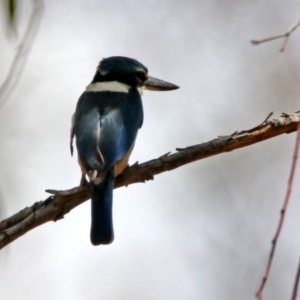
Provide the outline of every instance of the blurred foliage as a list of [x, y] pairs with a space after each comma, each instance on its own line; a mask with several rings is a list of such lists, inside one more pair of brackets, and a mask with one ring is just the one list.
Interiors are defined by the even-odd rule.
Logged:
[[17, 30], [16, 31], [17, 25], [16, 27], [17, 21], [17, 15], [20, 4], [18, 0], [3, 0], [3, 13], [5, 18], [5, 22], [6, 32], [9, 37], [14, 36], [16, 36]]
[[11, 26], [13, 26], [15, 24], [16, 12], [17, 5], [17, 1], [13, 0], [6, 0], [6, 5], [8, 17], [10, 25]]

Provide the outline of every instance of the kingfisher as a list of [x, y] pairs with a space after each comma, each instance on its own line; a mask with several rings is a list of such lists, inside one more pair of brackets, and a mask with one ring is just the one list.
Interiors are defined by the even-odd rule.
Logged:
[[141, 97], [144, 90], [161, 91], [177, 90], [179, 86], [149, 76], [147, 68], [135, 59], [119, 56], [101, 59], [93, 79], [78, 100], [75, 112], [72, 117], [71, 140], [71, 154], [73, 154], [73, 140], [75, 136], [79, 164], [81, 168], [82, 176], [81, 184], [87, 183], [86, 176], [88, 177], [91, 194], [91, 226], [90, 237], [92, 245], [109, 244], [113, 242], [114, 236], [112, 211], [113, 201], [113, 192], [115, 177], [121, 173], [128, 165], [128, 161], [134, 146], [138, 131], [143, 125], [143, 107]]

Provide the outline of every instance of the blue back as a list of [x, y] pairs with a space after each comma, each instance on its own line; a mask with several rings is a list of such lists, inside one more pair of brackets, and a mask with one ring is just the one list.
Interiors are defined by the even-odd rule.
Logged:
[[[79, 156], [84, 167], [88, 170], [94, 169], [100, 171], [106, 171], [112, 167], [118, 160], [122, 159], [133, 143], [137, 134], [138, 129], [141, 128], [143, 121], [143, 110], [141, 97], [136, 89], [131, 88], [129, 93], [111, 92], [84, 92], [80, 98], [77, 105], [75, 116], [74, 132], [76, 137], [76, 144]], [[97, 149], [97, 148], [98, 147], [104, 160], [104, 165]]]

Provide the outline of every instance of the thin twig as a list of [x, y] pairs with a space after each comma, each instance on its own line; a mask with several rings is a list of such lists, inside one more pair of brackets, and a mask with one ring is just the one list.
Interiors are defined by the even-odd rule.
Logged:
[[[214, 139], [208, 142], [184, 148], [178, 148], [176, 153], [169, 154], [169, 153], [141, 164], [137, 163], [125, 169], [122, 174], [116, 177], [115, 188], [117, 188], [135, 183], [141, 183], [149, 180], [153, 180], [155, 175], [178, 168], [192, 162], [252, 145], [285, 133], [289, 133], [296, 131], [298, 122], [300, 121], [300, 112], [288, 115], [284, 114], [280, 117], [267, 121], [259, 126], [254, 130], [235, 132], [234, 134]], [[90, 192], [86, 186], [80, 186], [67, 191], [63, 191], [47, 190], [54, 195], [43, 201], [38, 202], [14, 215], [0, 222], [0, 249], [4, 247], [10, 243], [34, 228], [47, 222], [60, 220], [69, 212], [77, 206], [86, 201], [90, 198]]]
[[296, 140], [293, 157], [288, 183], [286, 195], [280, 212], [280, 216], [276, 232], [274, 237], [272, 241], [272, 245], [269, 257], [267, 264], [261, 284], [257, 292], [256, 296], [258, 300], [262, 300], [263, 291], [269, 275], [276, 247], [277, 242], [283, 225], [284, 220], [292, 189], [294, 175], [295, 173], [296, 164], [298, 156], [300, 137], [300, 123], [299, 121], [297, 128], [297, 135]]
[[6, 79], [0, 88], [0, 105], [3, 105], [8, 96], [12, 89], [16, 84], [25, 65], [26, 60], [28, 56], [30, 48], [33, 44], [36, 35], [39, 27], [43, 10], [43, 0], [32, 0], [33, 9], [31, 17], [29, 22], [28, 27], [19, 47], [11, 67], [8, 75]]
[[258, 45], [262, 43], [270, 41], [281, 38], [285, 38], [282, 47], [280, 48], [280, 52], [282, 52], [285, 50], [289, 37], [293, 31], [295, 31], [298, 26], [300, 25], [300, 21], [298, 21], [290, 27], [284, 34], [277, 35], [265, 38], [258, 40], [251, 40], [251, 43], [254, 45]]
[[300, 275], [300, 260], [298, 266], [298, 267], [295, 280], [294, 284], [293, 291], [292, 295], [291, 300], [296, 300], [297, 298], [298, 290]]

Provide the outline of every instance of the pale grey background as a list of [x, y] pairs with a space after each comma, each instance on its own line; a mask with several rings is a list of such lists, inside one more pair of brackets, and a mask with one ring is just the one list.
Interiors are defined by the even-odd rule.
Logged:
[[[97, 64], [104, 56], [121, 55], [136, 58], [148, 67], [151, 75], [181, 85], [181, 90], [168, 93], [147, 92], [144, 97], [145, 120], [130, 161], [146, 161], [174, 149], [202, 142], [259, 124], [270, 113], [293, 112], [299, 110], [300, 78], [300, 30], [296, 31], [290, 40], [285, 53], [278, 53], [282, 41], [271, 42], [257, 47], [250, 46], [250, 39], [281, 33], [299, 18], [299, 2], [294, 0], [234, 1], [137, 1], [54, 0], [45, 2], [45, 12], [37, 38], [19, 83], [4, 107], [0, 111], [0, 189], [3, 197], [1, 214], [4, 218], [48, 196], [44, 191], [48, 188], [67, 189], [78, 185], [80, 174], [75, 155], [72, 159], [69, 152], [69, 136], [70, 120], [78, 97], [92, 78]], [[295, 138], [295, 134], [290, 134], [231, 153], [221, 155], [157, 176], [154, 181], [116, 190], [114, 196], [115, 241], [111, 246], [92, 247], [89, 241], [90, 207], [89, 201], [75, 209], [62, 221], [41, 226], [16, 241], [0, 253], [0, 300], [31, 299], [127, 299], [192, 299], [253, 299], [262, 276], [286, 188]], [[300, 252], [299, 187], [297, 176], [287, 218], [276, 252], [276, 256], [265, 294], [268, 300], [286, 299], [290, 297]], [[0, 80], [4, 80], [15, 52], [15, 44], [8, 44], [1, 30]], [[29, 14], [29, 1], [24, 3], [20, 29], [22, 34]]]

